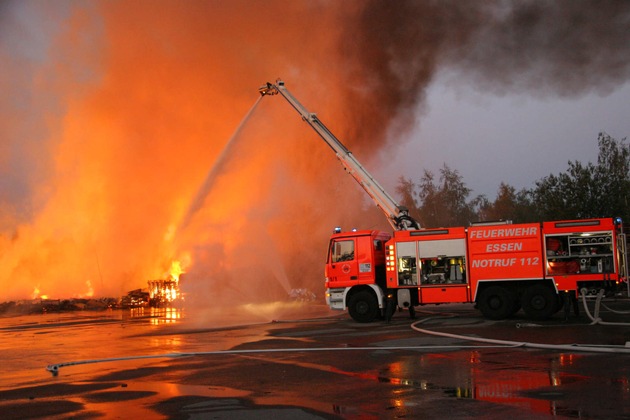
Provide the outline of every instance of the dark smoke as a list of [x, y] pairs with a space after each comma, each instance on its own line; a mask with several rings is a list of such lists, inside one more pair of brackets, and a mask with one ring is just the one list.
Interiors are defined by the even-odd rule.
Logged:
[[[470, 45], [465, 48], [460, 66], [472, 75], [482, 89], [492, 89], [498, 93], [509, 91], [534, 91], [541, 95], [554, 94], [564, 97], [574, 97], [589, 93], [610, 94], [616, 86], [626, 82], [630, 75], [630, 3], [626, 1], [566, 1], [530, 2], [518, 3], [513, 9], [501, 16], [498, 7], [494, 11], [495, 19], [487, 26], [475, 34]], [[452, 60], [456, 66], [458, 59]]]
[[352, 115], [354, 132], [349, 138], [365, 138], [382, 139], [387, 128], [395, 121], [404, 129], [417, 117], [417, 108], [422, 106], [425, 90], [439, 72], [450, 71], [460, 80], [499, 95], [525, 92], [541, 96], [550, 95], [574, 97], [591, 93], [608, 94], [628, 80], [630, 75], [630, 2], [617, 0], [603, 1], [562, 0], [558, 1], [398, 1], [392, 2], [374, 0], [365, 2], [357, 17], [346, 24], [340, 47], [347, 61], [345, 67], [348, 86], [349, 103], [361, 104]]

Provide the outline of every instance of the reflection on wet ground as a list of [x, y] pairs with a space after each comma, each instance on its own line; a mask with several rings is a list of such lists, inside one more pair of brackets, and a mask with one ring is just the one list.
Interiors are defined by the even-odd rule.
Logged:
[[[389, 323], [359, 324], [319, 306], [283, 311], [284, 320], [234, 325], [211, 316], [204, 327], [200, 316], [177, 310], [114, 311], [98, 313], [47, 314], [0, 318], [0, 411], [22, 418], [39, 415], [64, 417], [69, 415], [118, 417], [241, 418], [265, 417], [294, 418], [490, 417], [537, 418], [630, 418], [630, 369], [627, 362], [628, 354], [560, 351], [494, 346], [451, 338], [424, 335], [410, 329], [411, 320], [398, 316]], [[589, 343], [603, 346], [624, 345], [630, 335], [630, 327], [590, 325], [580, 318], [567, 323], [554, 319], [525, 328], [523, 320], [486, 321], [464, 304], [427, 327], [462, 335], [552, 343]], [[87, 360], [93, 363], [62, 367], [57, 377], [45, 371], [48, 364]], [[140, 358], [174, 353], [198, 353], [189, 357]], [[242, 353], [209, 353], [229, 350]]]

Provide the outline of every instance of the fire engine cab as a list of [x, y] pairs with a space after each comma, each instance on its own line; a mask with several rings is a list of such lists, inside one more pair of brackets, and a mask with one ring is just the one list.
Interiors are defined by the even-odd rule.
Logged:
[[529, 318], [539, 320], [547, 318], [559, 311], [565, 303], [575, 302], [579, 294], [597, 294], [601, 289], [616, 290], [624, 283], [628, 288], [628, 269], [625, 237], [621, 219], [615, 218], [552, 221], [540, 223], [513, 224], [509, 222], [483, 223], [470, 226], [422, 229], [417, 221], [385, 191], [351, 153], [324, 125], [315, 114], [309, 113], [288, 91], [281, 80], [269, 83], [259, 89], [261, 95], [282, 95], [333, 150], [342, 164], [384, 213], [393, 229], [393, 233], [371, 230], [344, 232], [337, 228], [330, 241], [325, 270], [326, 300], [331, 309], [348, 310], [352, 318], [359, 322], [369, 322], [384, 316], [397, 307], [407, 309], [412, 313], [415, 306], [428, 304], [473, 303], [489, 319], [505, 319], [522, 309]]

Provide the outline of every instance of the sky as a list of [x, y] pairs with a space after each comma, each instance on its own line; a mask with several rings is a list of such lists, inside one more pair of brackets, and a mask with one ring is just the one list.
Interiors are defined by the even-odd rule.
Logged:
[[387, 179], [388, 190], [394, 188], [400, 175], [418, 182], [426, 169], [437, 175], [444, 164], [458, 171], [471, 192], [471, 198], [481, 193], [491, 200], [495, 199], [501, 181], [518, 189], [535, 187], [535, 182], [549, 175], [564, 172], [568, 169], [568, 161], [597, 162], [598, 147], [597, 140], [599, 133], [604, 132], [618, 140], [630, 137], [630, 82], [609, 93], [584, 95], [578, 98], [538, 98], [523, 93], [499, 97], [479, 91], [469, 86], [454, 86], [447, 81], [437, 81], [428, 88], [426, 111], [393, 156], [387, 156], [384, 165], [376, 170]]
[[594, 161], [597, 154], [596, 136], [601, 130], [619, 139], [627, 137], [630, 69], [630, 3], [621, 1], [375, 1], [294, 0], [246, 1], [67, 1], [7, 0], [0, 2], [0, 228], [0, 300], [121, 295], [164, 277], [175, 260], [186, 270], [181, 288], [201, 306], [225, 302], [275, 299], [298, 287], [323, 292], [323, 266], [329, 234], [335, 226], [389, 230], [387, 223], [325, 145], [278, 96], [259, 99], [258, 86], [281, 77], [302, 104], [321, 119], [392, 194], [400, 176], [418, 180], [425, 169], [435, 172], [444, 164], [460, 172], [470, 189], [492, 200], [501, 181], [522, 189], [543, 176], [565, 170], [567, 160]]

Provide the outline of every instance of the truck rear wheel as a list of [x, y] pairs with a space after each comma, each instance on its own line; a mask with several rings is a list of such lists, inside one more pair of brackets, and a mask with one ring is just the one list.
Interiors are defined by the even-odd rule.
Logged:
[[348, 302], [348, 310], [351, 317], [356, 321], [362, 323], [367, 323], [372, 321], [378, 317], [378, 303], [374, 294], [366, 290], [361, 290], [351, 296]]
[[504, 287], [498, 286], [492, 286], [485, 289], [481, 292], [477, 303], [478, 307], [484, 316], [489, 319], [498, 320], [505, 319], [514, 313], [515, 304], [516, 298], [512, 292]]
[[549, 287], [539, 284], [528, 287], [524, 292], [522, 298], [522, 306], [525, 313], [529, 318], [536, 320], [543, 320], [548, 318], [558, 311], [559, 301], [555, 292]]

